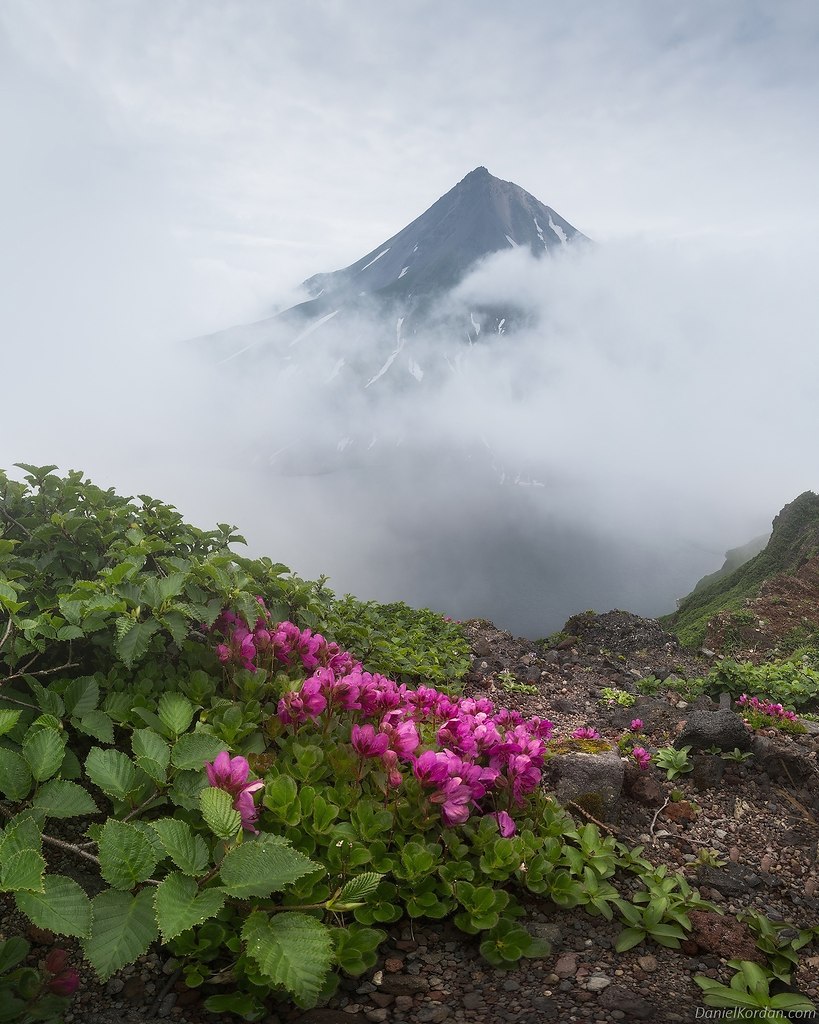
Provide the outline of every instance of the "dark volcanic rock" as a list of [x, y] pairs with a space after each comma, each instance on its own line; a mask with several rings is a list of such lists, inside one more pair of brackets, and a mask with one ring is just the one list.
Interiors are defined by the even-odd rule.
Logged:
[[694, 750], [707, 750], [712, 747], [717, 747], [722, 750], [729, 751], [738, 748], [743, 751], [748, 750], [751, 745], [751, 736], [740, 717], [731, 711], [721, 710], [714, 711], [696, 710], [689, 714], [682, 731], [674, 742], [675, 747], [689, 746]]
[[547, 765], [548, 782], [554, 789], [557, 800], [564, 804], [570, 801], [576, 802], [590, 813], [605, 820], [611, 820], [615, 817], [624, 777], [624, 763], [616, 752], [600, 754], [590, 754], [582, 752], [574, 752], [553, 758]]
[[622, 986], [616, 985], [611, 985], [602, 992], [598, 1001], [600, 1005], [609, 1010], [618, 1010], [630, 1018], [651, 1020], [649, 1019], [659, 1020], [663, 1018], [660, 1008], [633, 991]]
[[692, 757], [692, 771], [689, 777], [696, 789], [701, 791], [714, 788], [721, 782], [725, 769], [725, 762], [721, 756], [709, 754], [700, 754]]

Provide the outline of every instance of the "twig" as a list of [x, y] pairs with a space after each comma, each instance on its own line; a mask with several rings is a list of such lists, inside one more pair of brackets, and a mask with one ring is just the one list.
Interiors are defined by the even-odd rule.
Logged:
[[10, 634], [12, 626], [12, 619], [10, 615], [3, 637], [0, 640], [0, 650], [4, 646]]
[[121, 819], [124, 822], [128, 822], [139, 814], [144, 809], [156, 799], [162, 795], [159, 790], [155, 790], [154, 793], [135, 808], [130, 811], [126, 816]]
[[660, 814], [670, 802], [670, 797], [668, 797], [654, 815], [650, 826], [649, 833], [652, 837], [652, 846], [654, 843], [656, 838], [654, 835], [654, 829]]
[[149, 1014], [155, 1015], [162, 1001], [169, 992], [181, 975], [182, 971], [181, 967], [177, 967], [169, 976], [157, 994], [150, 1007]]
[[597, 826], [610, 834], [619, 838], [621, 834], [612, 827], [607, 825], [595, 817], [581, 806], [573, 801], [567, 801], [566, 806], [571, 807]]
[[18, 528], [24, 535], [30, 539], [32, 538], [31, 532], [17, 520], [0, 504], [0, 514], [9, 522]]
[[25, 675], [40, 676], [53, 674], [69, 668], [76, 667], [79, 663], [70, 661], [60, 666], [48, 669], [37, 670], [30, 672], [26, 671], [28, 667], [34, 659], [31, 659], [21, 671], [6, 677], [0, 681], [0, 686], [13, 680], [24, 677]]
[[4, 694], [0, 694], [0, 701], [5, 701], [39, 712], [41, 709], [36, 705], [8, 696]]
[[[42, 841], [47, 844], [68, 851], [94, 863], [99, 866], [100, 862], [97, 857], [87, 853], [75, 844], [68, 843], [55, 837], [46, 834], [42, 834]], [[8, 821], [15, 816], [14, 812], [0, 804], [0, 812]]]

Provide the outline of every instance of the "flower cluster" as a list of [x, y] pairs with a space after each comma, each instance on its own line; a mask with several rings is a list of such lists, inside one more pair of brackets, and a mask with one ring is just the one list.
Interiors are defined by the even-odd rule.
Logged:
[[630, 730], [633, 732], [639, 732], [644, 728], [644, 724], [643, 720], [637, 718], [632, 720], [630, 724]]
[[[260, 650], [291, 670], [300, 668], [310, 673], [299, 686], [281, 696], [276, 712], [282, 725], [297, 729], [322, 719], [325, 723], [332, 719], [348, 729], [350, 742], [363, 770], [368, 766], [382, 772], [386, 791], [395, 790], [412, 777], [426, 793], [430, 809], [439, 808], [443, 823], [450, 827], [465, 823], [472, 814], [493, 814], [502, 835], [512, 835], [516, 826], [509, 812], [538, 787], [552, 723], [539, 717], [525, 720], [519, 712], [495, 708], [489, 699], [454, 698], [424, 685], [415, 690], [376, 673], [367, 672], [352, 656], [320, 636], [286, 621], [272, 627], [264, 614], [251, 632], [230, 612], [221, 615], [215, 627], [226, 638], [216, 651], [221, 660], [250, 668], [258, 663]], [[228, 784], [212, 782], [233, 793]]]
[[587, 739], [589, 740], [601, 738], [600, 733], [595, 729], [591, 727], [582, 727], [574, 730], [571, 734], [571, 738], [578, 740]]
[[263, 788], [263, 781], [249, 782], [249, 762], [242, 756], [231, 757], [226, 750], [218, 754], [213, 763], [205, 764], [208, 779], [212, 787], [224, 790], [234, 797], [233, 807], [240, 813], [242, 827], [257, 834], [255, 823], [258, 816], [258, 811], [254, 804], [253, 793]]
[[794, 712], [786, 709], [781, 704], [775, 703], [755, 697], [748, 697], [744, 692], [736, 702], [739, 706], [750, 708], [759, 713], [775, 718], [783, 719], [796, 722], [798, 718]]
[[225, 609], [216, 619], [210, 631], [222, 639], [216, 646], [216, 655], [223, 664], [237, 666], [254, 673], [258, 668], [302, 667], [309, 670], [325, 667], [337, 672], [349, 671], [353, 664], [351, 654], [342, 651], [336, 643], [326, 641], [320, 634], [315, 634], [309, 629], [301, 630], [291, 622], [284, 622], [274, 625], [262, 598], [258, 596], [259, 614], [252, 629], [234, 612]]

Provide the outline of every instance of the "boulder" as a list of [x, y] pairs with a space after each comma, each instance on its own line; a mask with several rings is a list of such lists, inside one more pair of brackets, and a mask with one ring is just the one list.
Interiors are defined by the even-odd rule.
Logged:
[[732, 751], [735, 747], [743, 751], [750, 749], [752, 737], [741, 718], [733, 712], [721, 709], [714, 711], [697, 709], [690, 712], [680, 733], [674, 741], [675, 748], [690, 746], [694, 751], [707, 750], [712, 747], [717, 747], [721, 750]]
[[614, 820], [624, 779], [624, 763], [617, 752], [612, 751], [600, 754], [574, 752], [552, 758], [547, 765], [547, 785], [551, 785], [558, 801], [563, 804], [575, 802], [591, 814], [603, 820]]

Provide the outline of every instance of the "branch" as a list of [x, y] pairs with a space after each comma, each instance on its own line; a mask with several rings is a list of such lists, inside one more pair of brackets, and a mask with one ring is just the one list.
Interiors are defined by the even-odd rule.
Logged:
[[62, 665], [48, 669], [37, 670], [30, 672], [26, 671], [27, 667], [31, 664], [34, 659], [31, 659], [21, 671], [6, 677], [0, 681], [0, 686], [13, 680], [24, 677], [25, 675], [40, 676], [48, 675], [56, 673], [72, 667], [77, 667], [80, 663], [70, 661]]
[[654, 829], [660, 814], [670, 802], [670, 797], [668, 797], [654, 815], [651, 824], [649, 831], [652, 838], [652, 844], [657, 841], [654, 835]]
[[32, 538], [31, 532], [17, 520], [0, 504], [0, 512], [7, 521], [17, 527], [28, 539]]
[[[99, 858], [84, 851], [74, 844], [69, 843], [46, 834], [42, 834], [42, 841], [47, 844], [67, 851], [75, 854], [99, 866], [100, 864]], [[8, 820], [15, 816], [14, 812], [0, 804], [0, 813]]]
[[0, 638], [0, 650], [4, 646], [11, 632], [12, 626], [12, 619], [10, 615], [4, 634], [1, 640]]

